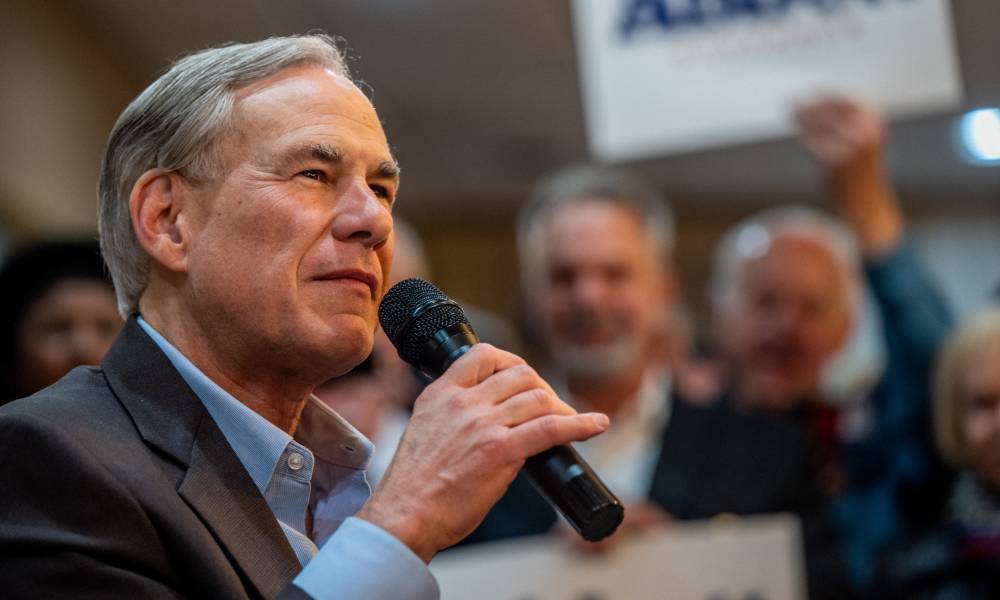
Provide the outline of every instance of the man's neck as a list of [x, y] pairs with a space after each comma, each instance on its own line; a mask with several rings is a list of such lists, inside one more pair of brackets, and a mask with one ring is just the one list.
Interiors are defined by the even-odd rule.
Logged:
[[567, 377], [567, 389], [574, 401], [578, 403], [588, 410], [602, 412], [612, 418], [636, 398], [643, 385], [645, 374], [645, 368], [638, 368], [619, 374], [599, 378]]
[[167, 306], [149, 303], [142, 305], [142, 318], [173, 345], [207, 377], [235, 398], [279, 428], [290, 435], [294, 435], [304, 408], [312, 392], [313, 386], [277, 368], [268, 369], [245, 359], [236, 344], [229, 344], [224, 348], [218, 347], [216, 341], [227, 337], [212, 335], [201, 328], [197, 320], [186, 314], [177, 305]]

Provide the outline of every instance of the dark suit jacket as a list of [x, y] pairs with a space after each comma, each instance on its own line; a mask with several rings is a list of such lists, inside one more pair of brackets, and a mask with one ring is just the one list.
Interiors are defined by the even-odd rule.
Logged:
[[79, 367], [50, 388], [0, 408], [0, 592], [4, 598], [276, 598], [306, 598], [304, 592], [289, 583], [302, 568], [267, 504], [208, 412], [154, 343], [131, 318], [100, 368]]

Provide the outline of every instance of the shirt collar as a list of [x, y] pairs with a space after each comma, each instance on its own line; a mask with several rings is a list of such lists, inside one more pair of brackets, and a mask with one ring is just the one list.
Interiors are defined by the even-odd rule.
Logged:
[[330, 407], [313, 395], [305, 407], [296, 433], [295, 439], [307, 447], [322, 460], [335, 465], [362, 470], [368, 468], [375, 448], [371, 441]]
[[[165, 354], [194, 393], [202, 402], [260, 491], [264, 493], [283, 453], [293, 438], [231, 395], [210, 379], [139, 315], [137, 322]], [[366, 469], [375, 447], [365, 436], [317, 398], [312, 395], [303, 411], [295, 439], [321, 459], [332, 464], [357, 469]]]

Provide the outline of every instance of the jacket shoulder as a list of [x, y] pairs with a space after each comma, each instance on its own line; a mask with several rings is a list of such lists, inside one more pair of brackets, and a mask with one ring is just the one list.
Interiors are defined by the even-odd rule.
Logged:
[[101, 369], [96, 367], [77, 367], [54, 384], [30, 396], [12, 402], [0, 407], [0, 419], [7, 419], [15, 415], [31, 416], [44, 421], [48, 421], [70, 430], [82, 426], [86, 427], [127, 417], [125, 411], [112, 392]]

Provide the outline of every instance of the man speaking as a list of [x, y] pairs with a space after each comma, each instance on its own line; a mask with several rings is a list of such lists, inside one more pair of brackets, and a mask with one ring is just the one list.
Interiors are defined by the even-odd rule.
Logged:
[[312, 396], [313, 387], [361, 362], [372, 348], [376, 314], [393, 254], [392, 210], [400, 174], [372, 105], [351, 81], [335, 39], [315, 34], [207, 49], [180, 60], [127, 107], [111, 134], [101, 173], [99, 219], [101, 242], [127, 325], [99, 368], [78, 368], [49, 389], [0, 409], [0, 587], [5, 598], [435, 598], [438, 589], [425, 563], [470, 532], [504, 491], [527, 457], [558, 444], [587, 439], [607, 428], [604, 414], [575, 414], [521, 359], [484, 344], [477, 345], [421, 394], [392, 466], [373, 494], [363, 476], [373, 447], [356, 430]]

